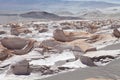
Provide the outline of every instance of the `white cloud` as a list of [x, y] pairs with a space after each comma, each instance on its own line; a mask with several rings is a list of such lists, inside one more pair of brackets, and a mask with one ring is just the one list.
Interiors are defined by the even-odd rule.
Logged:
[[111, 2], [116, 3], [120, 3], [120, 0], [62, 0], [65, 1], [98, 1]]

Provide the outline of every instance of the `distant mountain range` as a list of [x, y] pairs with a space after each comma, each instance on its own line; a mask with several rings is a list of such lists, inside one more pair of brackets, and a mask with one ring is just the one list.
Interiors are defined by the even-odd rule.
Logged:
[[[120, 7], [120, 4], [115, 3], [111, 3], [102, 1], [78, 1], [70, 0], [72, 1], [62, 0], [0, 0], [0, 16], [18, 16], [18, 13], [20, 17], [28, 18], [32, 18], [47, 19], [79, 19], [79, 17], [95, 16], [99, 17], [97, 16], [104, 16], [104, 12], [105, 14], [107, 13], [118, 12], [119, 14], [120, 10], [117, 8], [116, 10], [116, 8], [112, 10], [111, 11], [112, 7]], [[107, 9], [108, 8], [110, 9]]]
[[20, 13], [20, 17], [28, 18], [32, 18], [43, 19], [55, 19], [59, 20], [64, 19], [82, 19], [78, 17], [64, 16], [59, 16], [55, 14], [43, 11], [42, 12], [40, 11], [31, 11], [33, 12], [29, 12], [21, 14]]
[[25, 13], [19, 15], [22, 17], [29, 18], [37, 18], [44, 19], [55, 18], [59, 18], [59, 16], [54, 14], [43, 11], [44, 12], [36, 11], [31, 11], [33, 12], [29, 12]]
[[43, 11], [30, 11], [32, 12], [28, 12], [19, 14], [11, 14], [7, 13], [3, 14], [4, 13], [0, 14], [0, 16], [8, 16], [6, 17], [12, 16], [16, 16], [17, 18], [17, 16], [25, 18], [39, 19], [47, 19], [52, 20], [50, 19], [59, 20], [64, 20], [62, 19], [66, 20], [65, 19], [69, 20], [70, 18], [70, 20], [73, 19], [82, 19], [78, 17], [66, 16], [60, 16], [56, 14]]

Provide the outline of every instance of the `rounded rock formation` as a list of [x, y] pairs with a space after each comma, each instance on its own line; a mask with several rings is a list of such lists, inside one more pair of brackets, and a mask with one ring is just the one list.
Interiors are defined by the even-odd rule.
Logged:
[[67, 39], [63, 31], [64, 30], [56, 29], [53, 33], [53, 35], [54, 39], [58, 41], [65, 42], [67, 41]]
[[17, 37], [11, 38], [13, 37], [6, 38], [8, 37], [1, 39], [1, 44], [8, 49], [14, 50], [17, 49], [22, 49], [23, 48], [27, 45], [29, 41], [26, 39]]

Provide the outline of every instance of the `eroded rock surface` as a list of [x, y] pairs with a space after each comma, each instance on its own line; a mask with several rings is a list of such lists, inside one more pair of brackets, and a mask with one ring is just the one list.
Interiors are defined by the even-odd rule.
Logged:
[[[106, 20], [100, 21], [102, 20], [78, 21], [80, 20], [76, 21], [72, 20], [74, 21], [69, 21], [61, 22], [63, 21], [47, 22], [35, 22], [16, 24], [12, 23], [5, 26], [0, 27], [4, 30], [5, 27], [5, 33], [1, 31], [1, 35], [0, 40], [1, 44], [0, 45], [0, 68], [3, 68], [2, 73], [11, 65], [10, 69], [12, 73], [12, 74], [9, 75], [17, 75], [17, 77], [19, 77], [18, 75], [27, 75], [27, 77], [32, 77], [33, 79], [33, 75], [41, 77], [45, 76], [52, 75], [66, 71], [74, 70], [74, 69], [90, 67], [99, 68], [98, 66], [104, 66], [117, 58], [119, 58], [119, 50], [118, 48], [114, 50], [109, 50], [112, 45], [117, 43], [119, 47], [119, 43], [120, 43], [118, 38], [120, 37], [119, 26], [117, 26], [118, 30], [113, 26], [114, 27], [110, 27], [117, 21], [111, 20]], [[109, 49], [104, 51], [106, 45]], [[13, 58], [17, 56], [21, 57], [19, 58]], [[97, 80], [96, 77], [95, 80]], [[19, 37], [14, 37], [17, 36]], [[25, 77], [21, 78], [22, 79]]]

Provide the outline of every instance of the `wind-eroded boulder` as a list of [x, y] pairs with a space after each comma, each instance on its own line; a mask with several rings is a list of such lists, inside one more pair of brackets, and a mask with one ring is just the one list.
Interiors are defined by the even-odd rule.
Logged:
[[89, 33], [75, 32], [66, 32], [60, 29], [56, 29], [53, 33], [53, 38], [58, 41], [64, 42], [68, 42], [78, 39], [85, 39], [89, 37]]
[[13, 50], [12, 51], [13, 54], [22, 55], [27, 53], [31, 51], [31, 50], [34, 46], [34, 44], [35, 40], [27, 39], [25, 38], [13, 37], [14, 38], [10, 37], [9, 38], [5, 38], [1, 39], [1, 44], [6, 48], [9, 50]]
[[26, 60], [22, 58], [20, 59], [19, 57], [18, 60], [15, 61], [11, 64], [10, 69], [11, 70], [13, 74], [18, 75], [29, 75], [31, 71], [29, 66], [29, 62]]
[[29, 42], [29, 40], [23, 38], [15, 37], [11, 38], [13, 37], [6, 37], [2, 39], [1, 40], [1, 44], [8, 49], [14, 50], [17, 49], [21, 49], [25, 47]]

